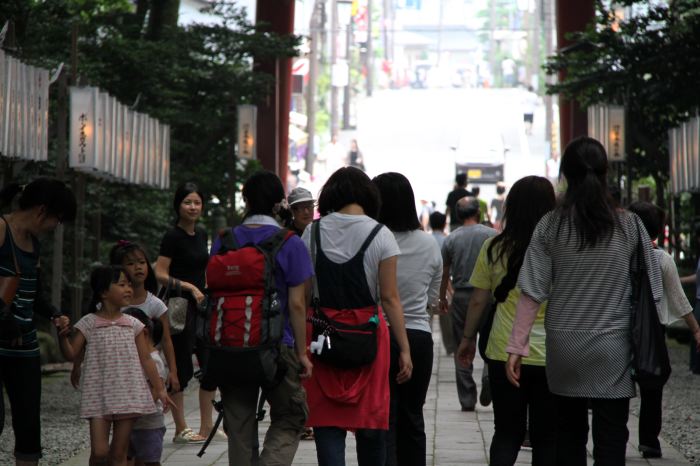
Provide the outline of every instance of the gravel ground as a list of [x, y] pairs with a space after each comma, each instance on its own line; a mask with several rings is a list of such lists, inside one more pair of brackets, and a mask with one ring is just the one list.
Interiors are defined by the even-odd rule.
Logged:
[[[70, 384], [67, 372], [60, 372], [42, 377], [42, 408], [41, 412], [43, 457], [39, 464], [55, 466], [68, 459], [78, 451], [89, 446], [89, 435], [87, 422], [79, 418], [80, 395], [78, 391], [74, 390]], [[6, 414], [6, 419], [3, 433], [0, 437], [0, 465], [10, 465], [14, 464], [13, 450], [14, 446], [14, 438], [10, 422], [9, 404], [5, 398]]]
[[[685, 455], [693, 464], [700, 465], [700, 376], [692, 374], [688, 369], [688, 347], [669, 340], [669, 352], [674, 371], [664, 391], [664, 414], [662, 436]], [[40, 465], [56, 465], [69, 458], [78, 451], [89, 446], [89, 434], [86, 422], [78, 418], [79, 408], [79, 393], [71, 388], [66, 371], [43, 377], [42, 410], [42, 440], [44, 455]], [[5, 429], [0, 439], [0, 465], [12, 465], [13, 437], [9, 417], [8, 400]], [[639, 398], [632, 400], [631, 409], [633, 414], [638, 415]]]

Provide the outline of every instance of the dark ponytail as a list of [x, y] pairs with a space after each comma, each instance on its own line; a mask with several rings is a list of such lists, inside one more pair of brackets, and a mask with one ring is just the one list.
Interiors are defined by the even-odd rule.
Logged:
[[285, 198], [285, 192], [281, 181], [275, 173], [265, 170], [261, 170], [254, 173], [245, 181], [242, 192], [246, 205], [245, 218], [255, 215], [279, 216], [283, 222], [287, 220], [291, 219], [291, 212], [280, 204]]
[[579, 248], [582, 249], [586, 246], [593, 247], [601, 241], [610, 238], [615, 227], [618, 222], [615, 203], [608, 190], [606, 180], [608, 165], [607, 154], [601, 143], [594, 139], [587, 137], [580, 137], [569, 143], [564, 152], [561, 163], [561, 172], [567, 180], [567, 189], [558, 208], [561, 216], [570, 219], [580, 238]]

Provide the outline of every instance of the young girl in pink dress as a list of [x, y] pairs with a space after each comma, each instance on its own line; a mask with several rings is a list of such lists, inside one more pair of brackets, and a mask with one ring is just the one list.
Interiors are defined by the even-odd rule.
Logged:
[[[135, 318], [121, 313], [120, 309], [129, 305], [132, 297], [131, 285], [122, 267], [108, 266], [94, 269], [90, 279], [93, 295], [90, 305], [90, 313], [83, 317], [74, 327], [79, 331], [69, 340], [67, 330], [60, 333], [61, 348], [65, 358], [71, 362], [85, 347], [85, 356], [81, 381], [81, 417], [90, 420], [91, 449], [90, 465], [126, 465], [128, 444], [133, 422], [142, 415], [157, 412], [154, 399], [162, 401], [164, 408], [170, 402], [163, 383], [151, 358], [143, 331], [144, 325]], [[153, 396], [144, 375], [144, 371], [153, 388]], [[113, 425], [112, 441], [110, 446], [109, 435]]]

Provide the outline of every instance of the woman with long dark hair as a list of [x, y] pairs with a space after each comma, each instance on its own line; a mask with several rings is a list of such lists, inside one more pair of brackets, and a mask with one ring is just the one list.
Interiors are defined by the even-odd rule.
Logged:
[[391, 337], [391, 362], [389, 376], [391, 398], [387, 466], [424, 466], [426, 462], [426, 441], [423, 408], [432, 372], [433, 344], [428, 307], [437, 308], [442, 272], [442, 256], [436, 241], [427, 233], [422, 231], [416, 212], [414, 193], [408, 179], [400, 173], [384, 173], [374, 178], [373, 182], [379, 190], [382, 201], [379, 213], [378, 220], [392, 231], [401, 251], [397, 264], [397, 281], [413, 365], [412, 379], [403, 384], [397, 384], [396, 379], [399, 369], [399, 358], [400, 348], [396, 339]]
[[16, 197], [18, 208], [0, 218], [0, 351], [0, 409], [4, 414], [2, 386], [7, 393], [12, 413], [12, 426], [15, 436], [14, 456], [18, 465], [36, 465], [41, 455], [40, 410], [41, 386], [40, 355], [34, 316], [39, 315], [52, 320], [55, 325], [68, 326], [67, 317], [60, 317], [60, 312], [44, 299], [41, 288], [39, 237], [54, 230], [60, 223], [73, 220], [76, 212], [76, 200], [71, 190], [61, 181], [48, 178], [39, 178], [24, 186], [12, 184], [0, 191], [0, 206], [10, 205]]
[[314, 358], [314, 374], [306, 384], [309, 408], [308, 425], [314, 429], [319, 466], [345, 466], [345, 438], [348, 430], [355, 432], [359, 466], [386, 466], [386, 434], [389, 418], [389, 334], [382, 312], [376, 312], [379, 298], [399, 348], [397, 383], [402, 384], [411, 379], [412, 363], [397, 284], [397, 261], [400, 251], [392, 232], [376, 221], [380, 203], [378, 189], [361, 170], [347, 166], [334, 172], [323, 187], [318, 201], [321, 219], [307, 228], [302, 238], [315, 261], [314, 265], [319, 293], [320, 308], [331, 319], [335, 319], [341, 324], [355, 326], [372, 322], [376, 324], [377, 348], [376, 355], [371, 362], [361, 367], [345, 368]]
[[[203, 345], [196, 345], [195, 332], [195, 319], [198, 305], [204, 301], [205, 272], [208, 261], [208, 236], [206, 230], [197, 224], [203, 212], [204, 196], [195, 183], [187, 182], [177, 188], [173, 201], [173, 208], [176, 220], [174, 225], [163, 237], [155, 266], [155, 274], [158, 281], [163, 287], [179, 288], [189, 304], [185, 326], [181, 333], [172, 335], [172, 340], [176, 362], [177, 384], [171, 384], [172, 398], [178, 408], [172, 410], [175, 427], [174, 443], [203, 443], [213, 427], [213, 407], [211, 402], [214, 398], [216, 387], [200, 384], [199, 400], [200, 408], [200, 428], [198, 434], [188, 427], [185, 419], [183, 391], [194, 375], [192, 355], [195, 350], [201, 368], [205, 368], [207, 355]], [[222, 440], [226, 437], [222, 431], [216, 435]]]
[[617, 209], [607, 187], [606, 178], [608, 167], [607, 155], [602, 145], [592, 138], [582, 137], [569, 143], [562, 158], [561, 171], [567, 182], [567, 189], [554, 211], [544, 216], [537, 225], [526, 253], [517, 283], [522, 292], [517, 305], [516, 320], [506, 351], [510, 354], [506, 366], [508, 379], [518, 387], [523, 380], [522, 358], [530, 356], [528, 339], [541, 303], [548, 301], [545, 324], [547, 382], [553, 395], [557, 421], [557, 464], [571, 466], [585, 465], [588, 433], [588, 407], [592, 408], [593, 422], [594, 462], [598, 465], [624, 465], [628, 435], [627, 424], [630, 398], [636, 395], [631, 373], [631, 343], [630, 326], [631, 268], [637, 259], [636, 251], [641, 248], [655, 301], [659, 303], [662, 293], [660, 272], [649, 238], [640, 219], [634, 214]]
[[492, 239], [486, 240], [477, 259], [470, 281], [474, 288], [470, 301], [462, 339], [458, 351], [459, 363], [466, 367], [472, 363], [475, 353], [477, 332], [485, 310], [491, 305], [492, 295], [497, 304], [486, 350], [490, 386], [494, 410], [494, 434], [490, 449], [490, 466], [512, 466], [515, 462], [529, 425], [530, 438], [533, 448], [533, 465], [553, 465], [555, 455], [553, 410], [545, 372], [545, 347], [544, 316], [546, 303], [540, 304], [530, 340], [530, 356], [522, 361], [521, 387], [515, 387], [508, 382], [505, 371], [505, 362], [508, 356], [505, 349], [511, 332], [520, 291], [515, 283], [533, 232], [540, 219], [555, 206], [555, 196], [551, 183], [543, 177], [530, 176], [521, 179], [514, 184], [505, 200], [503, 219], [504, 230]]

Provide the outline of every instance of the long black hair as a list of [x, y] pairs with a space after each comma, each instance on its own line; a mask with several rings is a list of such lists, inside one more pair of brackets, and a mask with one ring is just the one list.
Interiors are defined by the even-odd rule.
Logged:
[[146, 280], [144, 282], [144, 287], [146, 291], [156, 294], [158, 286], [155, 275], [147, 254], [144, 248], [135, 242], [120, 240], [117, 244], [112, 247], [109, 253], [109, 261], [111, 265], [123, 266], [126, 259], [135, 253], [141, 252], [146, 262], [147, 272]]
[[561, 172], [567, 180], [567, 189], [557, 208], [558, 212], [562, 218], [568, 218], [572, 223], [580, 238], [579, 250], [587, 246], [593, 247], [602, 240], [610, 238], [618, 220], [615, 203], [608, 190], [606, 179], [608, 164], [606, 151], [600, 142], [590, 137], [579, 137], [568, 144], [564, 152], [561, 163]]
[[318, 201], [319, 212], [323, 216], [336, 212], [348, 205], [355, 203], [361, 206], [367, 216], [376, 219], [380, 208], [380, 196], [377, 188], [363, 171], [354, 167], [344, 167], [337, 170], [331, 175], [322, 188]]
[[402, 232], [411, 231], [419, 229], [421, 225], [418, 219], [416, 210], [414, 193], [409, 181], [404, 175], [394, 172], [388, 172], [379, 175], [372, 180], [379, 190], [381, 201], [378, 217], [378, 222], [385, 224], [392, 232]]
[[109, 290], [111, 285], [119, 282], [119, 280], [122, 274], [126, 277], [127, 275], [123, 267], [115, 265], [110, 265], [106, 266], [99, 266], [93, 269], [90, 278], [90, 284], [92, 292], [92, 296], [89, 304], [88, 311], [92, 313], [96, 312], [102, 299], [102, 294]]
[[261, 170], [252, 174], [245, 182], [242, 190], [242, 194], [246, 204], [245, 218], [255, 215], [279, 216], [282, 224], [289, 224], [291, 217], [291, 212], [288, 208], [283, 208], [282, 203], [285, 199], [285, 192], [281, 180], [275, 173], [265, 170]]
[[[514, 284], [536, 225], [545, 214], [553, 209], [556, 203], [555, 194], [551, 182], [545, 178], [536, 176], [528, 176], [517, 181], [511, 188], [504, 202], [503, 231], [492, 240], [487, 250], [488, 259], [490, 263], [507, 260], [508, 268], [507, 276], [513, 282], [504, 288], [510, 290]], [[496, 245], [500, 245], [496, 254], [495, 251]]]
[[190, 194], [195, 193], [199, 196], [203, 206], [205, 198], [203, 194], [200, 190], [197, 184], [193, 182], [185, 182], [177, 187], [173, 200], [173, 207], [175, 214], [175, 224], [179, 223], [180, 217], [180, 206], [184, 199]]
[[17, 183], [10, 184], [0, 191], [0, 207], [10, 205], [15, 198], [19, 193], [18, 204], [19, 210], [28, 210], [36, 206], [44, 207], [46, 214], [55, 216], [62, 222], [71, 221], [75, 218], [77, 206], [75, 197], [73, 193], [62, 181], [52, 178], [42, 177], [35, 180], [24, 186]]

